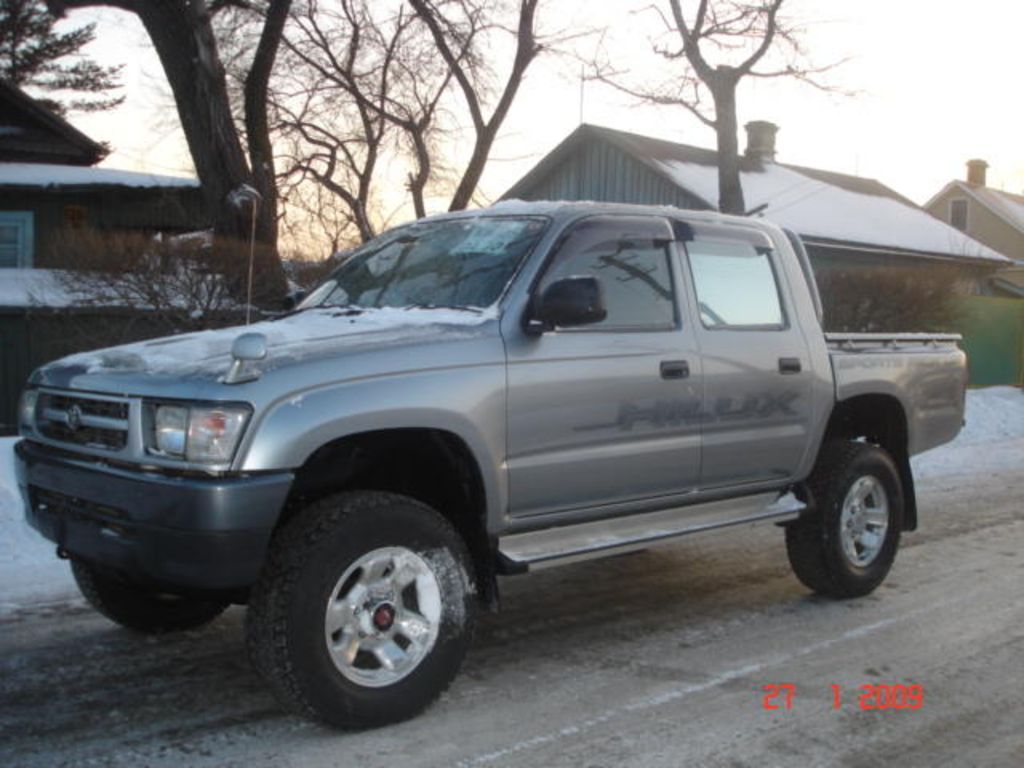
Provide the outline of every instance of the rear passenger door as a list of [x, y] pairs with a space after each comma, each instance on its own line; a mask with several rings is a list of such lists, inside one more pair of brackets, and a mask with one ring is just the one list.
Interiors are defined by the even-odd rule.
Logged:
[[700, 486], [704, 489], [783, 480], [795, 475], [807, 444], [811, 426], [811, 391], [813, 379], [806, 342], [795, 320], [778, 257], [765, 233], [752, 229], [717, 227], [697, 227], [685, 243], [685, 260], [691, 276], [691, 302], [697, 342], [703, 361], [704, 419]]
[[670, 225], [663, 217], [609, 215], [588, 217], [570, 226], [532, 288], [535, 297], [556, 279], [572, 276], [595, 276], [603, 286], [607, 316], [603, 322], [527, 337], [516, 326], [520, 318], [511, 318], [506, 340], [508, 360], [508, 467], [512, 516], [519, 518], [620, 505], [616, 511], [627, 512], [632, 502], [683, 494], [696, 488], [700, 461], [700, 366], [691, 323], [682, 319], [676, 301], [683, 288]]

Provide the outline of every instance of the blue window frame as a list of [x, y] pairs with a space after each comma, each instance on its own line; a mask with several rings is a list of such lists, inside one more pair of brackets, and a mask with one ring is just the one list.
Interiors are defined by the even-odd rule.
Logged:
[[32, 267], [33, 257], [33, 213], [21, 211], [0, 211], [0, 268]]

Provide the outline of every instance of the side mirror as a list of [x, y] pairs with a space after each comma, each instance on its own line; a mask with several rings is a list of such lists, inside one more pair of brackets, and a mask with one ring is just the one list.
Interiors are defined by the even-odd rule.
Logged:
[[220, 381], [227, 384], [238, 384], [254, 380], [259, 378], [260, 373], [248, 364], [264, 359], [267, 355], [267, 339], [264, 334], [256, 332], [249, 332], [240, 335], [235, 339], [231, 347], [232, 363], [228, 371]]
[[297, 290], [285, 296], [282, 301], [282, 309], [285, 311], [290, 311], [294, 309], [305, 299], [308, 294], [308, 291], [302, 290]]
[[571, 276], [560, 279], [549, 285], [539, 297], [535, 298], [526, 326], [527, 333], [538, 334], [559, 327], [571, 327], [591, 324], [603, 321], [607, 315], [601, 283], [595, 276]]

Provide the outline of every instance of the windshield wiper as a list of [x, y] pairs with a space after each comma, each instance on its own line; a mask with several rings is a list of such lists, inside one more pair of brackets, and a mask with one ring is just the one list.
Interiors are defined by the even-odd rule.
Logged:
[[277, 315], [272, 319], [277, 320], [286, 318], [302, 312], [306, 312], [312, 310], [333, 310], [330, 315], [334, 317], [355, 316], [365, 313], [365, 308], [354, 305], [342, 304], [320, 304], [304, 307], [300, 307]]
[[484, 310], [478, 307], [462, 305], [426, 302], [428, 303], [417, 303], [406, 305], [405, 309], [443, 309], [463, 311], [475, 314], [483, 314]]
[[341, 317], [356, 316], [364, 313], [367, 309], [360, 306], [348, 304], [328, 304], [316, 307], [320, 309], [339, 310], [331, 313], [331, 317]]

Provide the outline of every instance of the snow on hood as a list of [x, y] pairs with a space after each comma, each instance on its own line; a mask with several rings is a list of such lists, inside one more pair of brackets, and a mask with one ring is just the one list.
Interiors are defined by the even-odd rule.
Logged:
[[141, 373], [193, 375], [224, 374], [231, 359], [231, 345], [240, 334], [260, 332], [267, 338], [268, 356], [259, 366], [266, 370], [286, 361], [294, 361], [326, 351], [340, 340], [356, 342], [365, 335], [367, 344], [380, 345], [391, 342], [414, 341], [438, 334], [439, 326], [447, 326], [445, 334], [451, 337], [452, 327], [476, 327], [498, 316], [494, 309], [465, 311], [444, 309], [385, 308], [354, 310], [334, 307], [311, 309], [276, 320], [157, 339], [68, 356], [50, 365], [78, 369], [83, 373]]

